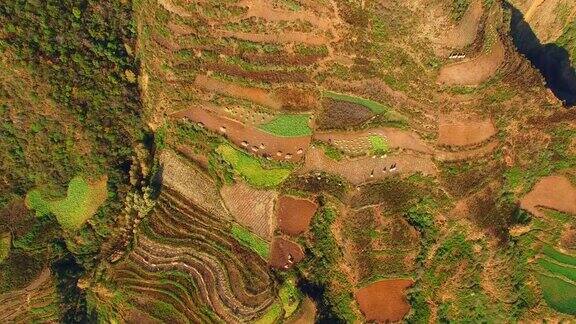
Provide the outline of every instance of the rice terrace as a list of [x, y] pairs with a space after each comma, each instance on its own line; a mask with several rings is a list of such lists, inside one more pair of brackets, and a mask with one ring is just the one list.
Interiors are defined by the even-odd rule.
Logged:
[[261, 324], [364, 323], [576, 323], [576, 65], [576, 1], [566, 0], [65, 0], [3, 0], [0, 11], [0, 323], [257, 323]]

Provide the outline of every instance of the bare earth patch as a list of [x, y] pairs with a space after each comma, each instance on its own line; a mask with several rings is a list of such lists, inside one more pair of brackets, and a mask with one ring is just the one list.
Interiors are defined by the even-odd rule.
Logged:
[[311, 220], [315, 213], [318, 207], [316, 203], [311, 200], [284, 195], [279, 198], [277, 206], [277, 211], [278, 227], [283, 233], [294, 236], [307, 231]]
[[[443, 32], [438, 41], [440, 45], [449, 49], [461, 49], [473, 43], [478, 33], [483, 12], [482, 1], [478, 0], [474, 0], [470, 4], [465, 14], [456, 26], [447, 29], [443, 29]], [[448, 54], [446, 53], [438, 53], [441, 54]]]
[[431, 157], [420, 154], [412, 154], [404, 153], [396, 155], [365, 157], [354, 159], [345, 159], [341, 161], [336, 161], [326, 156], [322, 149], [311, 147], [306, 157], [305, 164], [298, 172], [304, 174], [313, 171], [324, 171], [338, 175], [346, 179], [353, 184], [358, 185], [369, 181], [373, 181], [397, 174], [405, 175], [409, 175], [416, 172], [421, 172], [427, 175], [435, 175], [438, 171], [436, 166], [432, 161]]
[[225, 204], [230, 212], [237, 221], [248, 228], [260, 237], [270, 240], [274, 229], [273, 219], [274, 211], [274, 202], [278, 195], [276, 191], [270, 190], [258, 190], [251, 187], [241, 181], [239, 181], [232, 185], [226, 185], [221, 188], [221, 194]]
[[360, 289], [354, 294], [361, 310], [365, 316], [367, 321], [386, 322], [396, 322], [402, 320], [409, 311], [410, 307], [405, 296], [405, 290], [414, 284], [413, 280], [409, 279], [393, 279], [378, 281]]
[[460, 62], [447, 65], [441, 68], [439, 74], [437, 81], [438, 83], [453, 86], [476, 86], [486, 81], [493, 76], [504, 60], [505, 56], [505, 50], [502, 42], [499, 36], [497, 36], [490, 52], [481, 54], [471, 59]]
[[521, 207], [536, 216], [543, 217], [544, 213], [540, 211], [539, 207], [549, 208], [555, 210], [576, 215], [576, 189], [568, 179], [562, 176], [547, 176], [549, 177], [542, 178], [528, 194], [521, 200], [520, 205]]
[[438, 150], [435, 155], [435, 159], [439, 161], [445, 161], [443, 162], [452, 161], [460, 161], [469, 160], [474, 158], [478, 158], [486, 156], [494, 151], [498, 145], [498, 141], [493, 141], [479, 148], [463, 151], [454, 152], [442, 151]]
[[440, 117], [439, 128], [438, 145], [456, 146], [465, 146], [478, 144], [487, 140], [496, 134], [496, 129], [491, 119], [479, 120], [457, 120], [451, 117]]

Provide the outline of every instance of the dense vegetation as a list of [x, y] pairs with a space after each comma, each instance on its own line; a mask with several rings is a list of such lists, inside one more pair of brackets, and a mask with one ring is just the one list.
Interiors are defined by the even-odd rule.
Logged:
[[[142, 140], [144, 128], [140, 120], [139, 91], [136, 82], [138, 62], [133, 55], [135, 37], [129, 1], [64, 1], [8, 0], [0, 3], [0, 135], [0, 211], [3, 219], [1, 233], [6, 228], [14, 235], [10, 254], [0, 266], [2, 290], [24, 287], [43, 267], [51, 264], [58, 282], [58, 290], [62, 300], [61, 315], [64, 322], [84, 321], [86, 312], [84, 297], [77, 289], [77, 280], [84, 271], [92, 266], [100, 244], [110, 232], [109, 228], [122, 205], [122, 200], [128, 184], [128, 170], [134, 142]], [[75, 212], [82, 210], [77, 203], [86, 202], [82, 197], [66, 197], [68, 183], [76, 176], [82, 176], [91, 181], [108, 176], [107, 188], [114, 193], [98, 211], [90, 225], [82, 225], [98, 206], [87, 207], [92, 212], [77, 218]], [[24, 196], [33, 189], [37, 198], [43, 196], [50, 201], [62, 200], [62, 204], [43, 211], [44, 217], [39, 220], [23, 206]]]

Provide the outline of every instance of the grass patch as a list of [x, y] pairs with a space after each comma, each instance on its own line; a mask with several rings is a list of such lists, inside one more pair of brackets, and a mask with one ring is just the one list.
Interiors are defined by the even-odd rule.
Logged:
[[274, 303], [261, 318], [254, 322], [257, 324], [272, 324], [276, 322], [280, 316], [282, 311], [282, 309], [279, 303]]
[[453, 0], [452, 3], [451, 10], [451, 14], [452, 18], [456, 21], [458, 21], [463, 17], [467, 10], [470, 4], [470, 0]]
[[562, 263], [573, 266], [576, 266], [576, 257], [561, 253], [550, 246], [546, 244], [543, 248], [542, 252], [548, 257], [560, 263]]
[[278, 116], [271, 121], [267, 123], [261, 125], [258, 127], [262, 130], [277, 136], [286, 137], [293, 137], [308, 136], [312, 134], [312, 130], [309, 126], [309, 115], [305, 114], [284, 114]]
[[389, 150], [389, 146], [387, 140], [377, 135], [371, 135], [369, 138], [370, 143], [374, 154], [379, 155], [386, 154]]
[[65, 198], [56, 200], [49, 200], [37, 189], [29, 192], [26, 197], [26, 204], [29, 208], [34, 209], [37, 217], [43, 217], [51, 213], [55, 215], [58, 221], [62, 227], [68, 230], [78, 230], [88, 219], [94, 215], [99, 207], [103, 204], [107, 197], [107, 183], [106, 179], [91, 183], [79, 176], [71, 180], [68, 186], [67, 195]]
[[4, 233], [0, 234], [0, 263], [2, 263], [8, 256], [10, 251], [11, 245], [11, 235], [8, 231], [7, 233]]
[[576, 314], [576, 286], [559, 278], [542, 274], [538, 274], [538, 279], [542, 288], [544, 298], [549, 306], [560, 312], [573, 315]]
[[216, 151], [222, 156], [224, 160], [228, 163], [250, 184], [257, 187], [267, 188], [276, 186], [283, 182], [290, 175], [291, 169], [284, 167], [279, 167], [270, 169], [266, 169], [263, 167], [258, 159], [246, 153], [240, 151], [227, 144], [219, 146]]
[[233, 223], [231, 231], [232, 235], [239, 243], [255, 252], [263, 258], [266, 259], [269, 257], [269, 247], [268, 243], [264, 240], [243, 227]]
[[540, 258], [537, 262], [541, 267], [554, 274], [563, 276], [572, 281], [576, 281], [576, 268], [571, 267], [562, 265], [551, 261], [545, 258]]
[[376, 114], [381, 114], [386, 112], [390, 110], [390, 108], [378, 102], [367, 99], [329, 91], [322, 92], [323, 97], [329, 98], [334, 100], [350, 102], [356, 104], [361, 105], [369, 109]]
[[298, 308], [300, 304], [301, 300], [301, 294], [297, 287], [295, 286], [295, 282], [293, 278], [288, 278], [282, 286], [279, 291], [279, 295], [284, 311], [284, 317], [287, 318], [291, 316]]

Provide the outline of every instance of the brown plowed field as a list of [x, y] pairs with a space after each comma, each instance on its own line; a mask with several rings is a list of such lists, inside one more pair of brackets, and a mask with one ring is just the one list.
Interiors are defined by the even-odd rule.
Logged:
[[255, 153], [261, 156], [269, 156], [274, 159], [279, 160], [286, 160], [289, 153], [290, 160], [295, 161], [300, 160], [308, 148], [311, 141], [311, 136], [297, 137], [278, 137], [260, 130], [254, 127], [245, 125], [237, 121], [221, 116], [221, 113], [213, 109], [198, 106], [194, 108], [172, 114], [173, 118], [187, 118], [192, 121], [201, 123], [208, 129], [217, 133], [223, 134], [239, 147], [243, 147], [251, 153]]
[[482, 54], [472, 59], [444, 66], [440, 70], [437, 82], [441, 84], [445, 84], [451, 86], [461, 85], [462, 86], [476, 86], [486, 81], [493, 76], [504, 60], [505, 56], [505, 48], [498, 34], [492, 48], [490, 53]]
[[283, 233], [294, 236], [307, 231], [311, 220], [315, 213], [318, 207], [316, 203], [310, 200], [284, 195], [278, 199], [277, 210], [278, 227]]
[[298, 11], [279, 9], [274, 6], [272, 2], [264, 0], [245, 0], [240, 3], [240, 5], [249, 7], [245, 17], [258, 17], [270, 22], [296, 21], [298, 20], [305, 21], [321, 29], [326, 30], [330, 29], [332, 26], [332, 20], [324, 16], [318, 16], [313, 12], [308, 10], [302, 9]]
[[498, 141], [493, 141], [482, 147], [474, 149], [464, 151], [452, 152], [442, 151], [438, 150], [435, 155], [435, 160], [446, 162], [450, 162], [468, 160], [475, 158], [479, 158], [487, 155], [494, 151], [498, 145]]
[[413, 280], [409, 279], [391, 279], [389, 280], [382, 280], [371, 284], [358, 290], [355, 294], [355, 296], [361, 310], [365, 316], [367, 321], [386, 322], [397, 322], [402, 320], [409, 311], [410, 307], [405, 296], [406, 289], [413, 285]]
[[278, 237], [274, 239], [271, 249], [269, 264], [273, 267], [279, 269], [289, 269], [295, 264], [303, 259], [305, 255], [301, 247], [296, 243], [292, 241]]
[[539, 210], [539, 207], [549, 208], [555, 210], [576, 215], [576, 189], [568, 179], [562, 176], [547, 176], [549, 177], [542, 178], [535, 186], [521, 201], [520, 206], [524, 209], [537, 216], [543, 217], [544, 213]]
[[[346, 179], [353, 184], [358, 185], [370, 181], [381, 179], [394, 174], [408, 175], [417, 172], [421, 172], [427, 175], [433, 175], [437, 174], [438, 170], [430, 157], [420, 154], [416, 155], [404, 153], [397, 155], [390, 155], [383, 157], [366, 157], [355, 159], [345, 159], [341, 161], [336, 161], [326, 156], [322, 149], [312, 147], [306, 156], [305, 165], [297, 171], [302, 174], [314, 171], [324, 171], [336, 174]], [[397, 169], [390, 171], [391, 167], [395, 164]]]
[[352, 132], [318, 132], [313, 135], [314, 139], [330, 143], [343, 151], [350, 151], [344, 147], [339, 147], [339, 143], [340, 143], [352, 140], [358, 140], [360, 139], [367, 149], [371, 148], [369, 137], [372, 135], [379, 135], [386, 139], [390, 148], [403, 148], [424, 153], [432, 154], [433, 150], [413, 132], [405, 131], [394, 128], [381, 127], [374, 129]]
[[241, 181], [239, 181], [232, 185], [226, 185], [221, 188], [221, 194], [225, 204], [230, 212], [237, 221], [261, 237], [270, 240], [272, 236], [274, 225], [273, 217], [274, 213], [274, 203], [278, 195], [276, 191], [270, 190], [258, 190], [251, 187]]
[[449, 116], [440, 118], [439, 126], [438, 145], [457, 146], [465, 146], [478, 144], [487, 140], [496, 134], [496, 130], [491, 119], [472, 121], [464, 121], [452, 120]]
[[333, 99], [327, 99], [323, 101], [323, 108], [316, 120], [316, 124], [318, 128], [323, 130], [336, 129], [344, 129], [362, 124], [371, 118], [375, 116], [368, 108], [348, 102], [332, 100]]
[[223, 204], [218, 193], [215, 182], [209, 177], [191, 164], [187, 162], [173, 152], [166, 149], [160, 158], [163, 168], [162, 177], [163, 185], [171, 188], [177, 191], [192, 202], [196, 204], [204, 210], [224, 219], [229, 219], [230, 217]]
[[195, 85], [205, 90], [236, 98], [247, 100], [263, 106], [269, 107], [275, 109], [281, 109], [282, 104], [271, 95], [266, 90], [258, 88], [252, 88], [239, 85], [232, 83], [219, 80], [203, 75], [198, 75], [194, 81]]

